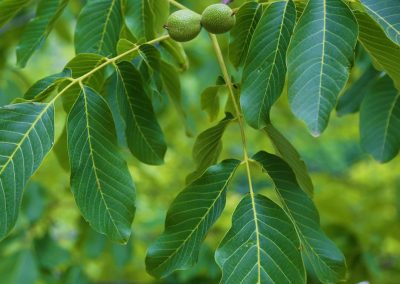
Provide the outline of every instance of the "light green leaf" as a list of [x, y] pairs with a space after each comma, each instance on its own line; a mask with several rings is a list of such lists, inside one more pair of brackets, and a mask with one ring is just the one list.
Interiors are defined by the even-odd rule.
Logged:
[[153, 6], [152, 0], [125, 0], [127, 1], [125, 21], [128, 28], [132, 33], [135, 37], [141, 41], [146, 41], [154, 38], [155, 34], [154, 29], [154, 23], [157, 22], [154, 15]]
[[310, 0], [307, 5], [297, 25], [288, 50], [288, 94], [291, 107], [296, 116], [305, 122], [313, 135], [318, 136], [327, 126], [330, 114], [336, 103], [337, 98], [347, 82], [354, 55], [354, 49], [356, 44], [358, 32], [357, 21], [348, 6], [340, 0]]
[[198, 179], [187, 187], [175, 198], [168, 211], [165, 223], [165, 231], [155, 243], [151, 245], [147, 253], [146, 262], [147, 271], [151, 274], [157, 277], [164, 277], [176, 270], [188, 268], [197, 262], [200, 246], [206, 235], [209, 230], [219, 217], [225, 207], [227, 187], [234, 173], [240, 162], [236, 160], [225, 160], [219, 164], [211, 167]]
[[264, 129], [273, 144], [278, 155], [282, 157], [290, 166], [293, 170], [296, 176], [298, 182], [301, 187], [308, 195], [312, 197], [314, 189], [313, 184], [308, 172], [307, 167], [305, 163], [302, 159], [297, 151], [294, 147], [272, 124], [268, 124]]
[[242, 92], [240, 100], [244, 116], [249, 125], [258, 129], [264, 127], [269, 120], [269, 113], [273, 104], [278, 98], [282, 92], [285, 83], [286, 69], [286, 53], [295, 23], [296, 17], [296, 12], [294, 2], [290, 0], [272, 3], [266, 8], [258, 24], [251, 41], [247, 58], [244, 66], [242, 84]]
[[31, 1], [32, 0], [2, 0], [0, 3], [0, 28], [7, 22], [11, 19], [22, 9], [28, 5]]
[[54, 104], [30, 103], [22, 103], [20, 104], [4, 106], [0, 108], [0, 215], [0, 239], [2, 239], [8, 234], [15, 224], [17, 219], [24, 187], [29, 179], [40, 165], [46, 155], [50, 150], [54, 143]]
[[41, 101], [45, 100], [51, 93], [54, 90], [63, 82], [65, 82], [67, 78], [71, 78], [72, 74], [70, 69], [64, 69], [62, 72], [52, 75], [46, 77], [38, 81], [28, 89], [28, 90], [24, 95], [24, 99], [28, 100]]
[[194, 161], [196, 165], [196, 170], [188, 176], [187, 181], [189, 182], [194, 180], [203, 174], [204, 171], [210, 166], [216, 163], [222, 150], [223, 146], [222, 141], [222, 137], [228, 125], [233, 121], [234, 117], [229, 113], [227, 113], [225, 118], [216, 125], [200, 133], [196, 139], [193, 149], [192, 153]]
[[380, 25], [387, 35], [392, 41], [398, 45], [400, 45], [400, 4], [399, 0], [386, 0], [382, 1], [370, 0], [360, 0], [367, 13]]
[[386, 162], [394, 158], [397, 154], [400, 148], [400, 133], [399, 129], [400, 123], [400, 92], [395, 88], [391, 79], [386, 75], [375, 82], [367, 94], [361, 106], [360, 113], [360, 135], [362, 147], [376, 159], [381, 162]]
[[220, 100], [218, 94], [221, 86], [216, 85], [214, 86], [208, 87], [202, 92], [201, 97], [201, 109], [207, 112], [209, 116], [210, 121], [213, 122], [218, 117], [220, 109]]
[[229, 58], [232, 63], [236, 68], [242, 65], [246, 59], [250, 43], [252, 39], [254, 32], [259, 21], [262, 13], [262, 5], [255, 2], [247, 2], [239, 8], [236, 14], [236, 23], [230, 33]]
[[164, 136], [155, 116], [151, 102], [145, 91], [140, 73], [137, 70], [131, 63], [126, 62], [122, 62], [117, 65], [117, 72], [113, 74], [108, 83], [114, 86], [108, 95], [115, 97], [114, 102], [117, 102], [121, 117], [125, 126], [125, 134], [128, 146], [133, 155], [144, 163], [155, 165], [159, 165], [164, 162], [164, 158], [167, 148]]
[[115, 56], [116, 52], [116, 46], [119, 39], [119, 36], [122, 26], [123, 17], [122, 16], [120, 0], [99, 0], [95, 1], [88, 1], [79, 15], [75, 32], [75, 49], [77, 54], [82, 53], [94, 53], [106, 56]]
[[55, 22], [62, 13], [67, 4], [68, 4], [69, 0], [41, 0], [38, 5], [35, 17], [31, 22], [29, 22], [23, 33], [20, 41], [16, 48], [17, 58], [17, 64], [21, 67], [25, 67], [29, 59], [37, 48], [39, 48], [44, 42], [50, 33], [53, 27]]
[[105, 100], [92, 89], [85, 86], [72, 108], [68, 118], [67, 126], [68, 140], [68, 148], [71, 170], [71, 188], [76, 202], [83, 216], [95, 230], [105, 235], [112, 240], [123, 243], [127, 242], [131, 233], [131, 226], [135, 211], [135, 189], [126, 163], [119, 152], [111, 113]]
[[[117, 44], [117, 54], [120, 55], [136, 47], [138, 45], [126, 39], [123, 39], [123, 38], [119, 40]], [[138, 51], [130, 53], [129, 54], [121, 58], [120, 61], [129, 61], [133, 60], [137, 55], [138, 57]]]
[[400, 46], [391, 41], [377, 23], [369, 16], [365, 13], [357, 12], [355, 13], [360, 29], [359, 40], [365, 49], [369, 54], [372, 57], [374, 65], [380, 70], [384, 70], [392, 79], [399, 90], [400, 90], [400, 64], [394, 64], [394, 62], [400, 62]]
[[179, 68], [183, 71], [187, 70], [189, 67], [189, 61], [185, 51], [181, 43], [175, 41], [171, 39], [166, 39], [168, 40], [163, 40], [160, 44], [163, 49], [168, 53], [177, 64]]
[[269, 199], [261, 195], [246, 195], [238, 205], [232, 217], [232, 227], [222, 241], [216, 252], [216, 260], [222, 271], [222, 279], [220, 283], [301, 283], [305, 283], [306, 275], [300, 252], [300, 243], [293, 225], [283, 210], [277, 205]]
[[160, 33], [164, 31], [164, 27], [163, 27], [166, 23], [170, 13], [170, 8], [169, 1], [167, 0], [151, 0], [151, 8], [153, 12], [154, 16], [154, 23], [153, 21], [154, 26], [154, 30], [156, 33]]
[[295, 226], [300, 241], [303, 260], [312, 268], [314, 273], [322, 283], [337, 283], [343, 281], [346, 275], [346, 266], [344, 256], [336, 246], [323, 232], [320, 227], [320, 222], [318, 212], [312, 201], [301, 189], [296, 180], [294, 173], [287, 163], [279, 157], [263, 152], [259, 152], [252, 158], [259, 163], [271, 178], [275, 185], [276, 191], [285, 211]]

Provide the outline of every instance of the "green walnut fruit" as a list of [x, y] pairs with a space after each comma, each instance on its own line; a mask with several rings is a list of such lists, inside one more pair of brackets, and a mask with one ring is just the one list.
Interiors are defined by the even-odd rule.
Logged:
[[193, 39], [200, 33], [201, 29], [201, 15], [198, 14], [189, 10], [180, 10], [171, 14], [168, 19], [167, 23], [164, 27], [168, 30], [170, 37], [176, 41], [180, 42], [184, 42], [189, 41]]
[[214, 4], [209, 6], [204, 10], [202, 15], [201, 22], [202, 26], [209, 32], [215, 34], [220, 34], [225, 33], [232, 29], [236, 22], [236, 18], [231, 8], [224, 4]]

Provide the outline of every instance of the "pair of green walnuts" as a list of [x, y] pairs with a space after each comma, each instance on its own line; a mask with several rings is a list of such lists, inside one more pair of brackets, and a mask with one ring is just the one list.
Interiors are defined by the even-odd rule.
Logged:
[[167, 23], [165, 26], [171, 38], [179, 42], [185, 42], [193, 39], [200, 33], [202, 26], [209, 32], [215, 34], [221, 34], [229, 31], [234, 25], [236, 21], [236, 18], [231, 8], [224, 4], [214, 4], [207, 7], [201, 15], [189, 10], [180, 10], [173, 13], [169, 16]]

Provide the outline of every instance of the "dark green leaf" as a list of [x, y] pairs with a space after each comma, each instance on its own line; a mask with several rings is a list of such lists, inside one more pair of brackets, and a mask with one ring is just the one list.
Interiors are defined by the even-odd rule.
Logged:
[[117, 102], [121, 117], [125, 126], [125, 134], [128, 146], [133, 155], [143, 162], [152, 165], [158, 165], [163, 163], [167, 147], [164, 136], [155, 116], [151, 102], [145, 91], [140, 73], [137, 70], [131, 63], [126, 62], [122, 62], [118, 64], [117, 72], [113, 74], [108, 83], [112, 86], [110, 90], [109, 96], [115, 96], [114, 102]]
[[365, 49], [370, 55], [376, 68], [380, 70], [384, 70], [392, 79], [395, 83], [396, 87], [400, 90], [400, 64], [394, 64], [394, 62], [400, 62], [400, 46], [391, 41], [377, 23], [369, 16], [365, 13], [357, 12], [355, 13], [360, 29], [359, 40]]
[[2, 0], [0, 3], [0, 27], [1, 27], [7, 22], [14, 17], [17, 13], [31, 2], [31, 0]]
[[301, 187], [309, 196], [313, 196], [314, 187], [311, 179], [308, 173], [307, 167], [297, 151], [294, 147], [272, 124], [268, 124], [265, 128], [265, 131], [271, 140], [276, 150], [277, 154], [283, 158], [290, 166], [293, 170], [296, 176], [298, 182]]
[[277, 194], [283, 204], [283, 208], [293, 223], [300, 240], [301, 248], [303, 259], [312, 268], [314, 273], [322, 283], [337, 283], [344, 280], [346, 273], [346, 266], [344, 257], [340, 251], [336, 246], [323, 232], [320, 227], [320, 222], [318, 212], [312, 201], [301, 189], [296, 180], [294, 173], [286, 162], [279, 157], [263, 152], [259, 152], [252, 158], [259, 163], [272, 179], [275, 185]]
[[0, 239], [3, 239], [15, 225], [20, 207], [23, 190], [28, 180], [40, 165], [46, 155], [50, 150], [54, 143], [54, 104], [30, 103], [22, 103], [15, 105], [10, 105], [0, 108], [0, 193], [0, 230]]
[[337, 98], [348, 80], [349, 72], [353, 60], [358, 31], [357, 22], [348, 5], [339, 0], [309, 0], [304, 12], [297, 25], [288, 51], [288, 94], [291, 107], [296, 116], [305, 122], [313, 135], [318, 136], [327, 126], [330, 114], [336, 103]]
[[77, 204], [85, 218], [95, 230], [107, 236], [112, 240], [124, 243], [128, 240], [131, 233], [131, 225], [135, 210], [135, 189], [125, 161], [119, 152], [111, 113], [105, 100], [92, 89], [85, 86], [72, 108], [68, 118], [67, 128], [68, 134], [68, 147], [71, 169], [71, 188]]
[[365, 98], [361, 106], [360, 113], [360, 129], [361, 143], [362, 147], [376, 159], [381, 162], [387, 162], [396, 156], [400, 148], [400, 134], [399, 130], [400, 122], [400, 91], [396, 90], [391, 79], [387, 76], [385, 76], [376, 81], [371, 88]]
[[294, 227], [290, 220], [282, 209], [269, 199], [261, 195], [252, 196], [247, 194], [242, 200], [237, 207], [232, 218], [232, 227], [222, 241], [216, 252], [216, 261], [221, 268], [223, 274], [221, 283], [305, 283], [306, 275], [300, 252], [300, 243]]
[[70, 170], [69, 160], [68, 156], [67, 135], [67, 131], [66, 127], [64, 127], [60, 137], [59, 137], [54, 146], [53, 150], [58, 161], [61, 167], [67, 172], [71, 171]]
[[52, 75], [46, 77], [38, 81], [28, 89], [28, 90], [24, 95], [24, 99], [29, 100], [42, 101], [46, 99], [50, 93], [58, 87], [62, 82], [66, 81], [67, 78], [71, 78], [72, 74], [70, 69], [64, 69], [62, 72]]
[[186, 269], [197, 262], [200, 246], [208, 231], [220, 216], [225, 206], [226, 198], [226, 189], [234, 173], [240, 162], [236, 160], [225, 160], [219, 164], [211, 167], [198, 179], [183, 190], [176, 198], [171, 205], [168, 211], [165, 223], [165, 231], [157, 241], [149, 248], [146, 259], [146, 266], [148, 271], [153, 275], [159, 277], [163, 277], [179, 269]]
[[75, 47], [76, 53], [94, 53], [106, 56], [114, 56], [116, 53], [116, 47], [122, 26], [123, 17], [122, 16], [120, 0], [98, 0], [96, 1], [88, 1], [87, 3], [81, 12], [78, 19], [75, 32]]
[[62, 13], [67, 4], [68, 4], [69, 0], [41, 0], [38, 5], [37, 11], [34, 19], [29, 23], [25, 29], [20, 41], [16, 49], [17, 55], [17, 63], [20, 67], [24, 67], [35, 50], [41, 46], [44, 42], [51, 31], [53, 27], [55, 22]]
[[240, 100], [244, 116], [249, 125], [257, 129], [264, 127], [269, 120], [269, 113], [273, 104], [278, 98], [282, 92], [284, 86], [286, 73], [286, 53], [294, 26], [296, 18], [296, 12], [293, 0], [271, 3], [264, 12], [258, 24], [251, 41], [247, 58], [244, 67], [243, 73], [242, 92]]
[[382, 28], [385, 32], [388, 37], [396, 44], [400, 45], [400, 4], [399, 0], [386, 0], [382, 1], [370, 0], [360, 0], [366, 11]]
[[236, 68], [242, 65], [246, 59], [250, 43], [252, 39], [254, 31], [260, 19], [262, 12], [262, 5], [255, 2], [248, 2], [239, 8], [236, 14], [236, 23], [230, 33], [229, 58], [232, 63]]
[[126, 9], [126, 24], [129, 29], [135, 37], [142, 41], [153, 39], [155, 35], [154, 28], [154, 23], [157, 22], [154, 14], [152, 0], [126, 0], [127, 4]]
[[202, 175], [204, 171], [210, 166], [216, 163], [222, 150], [223, 146], [222, 141], [222, 137], [224, 133], [227, 126], [231, 123], [234, 118], [230, 113], [227, 113], [225, 118], [216, 125], [200, 133], [196, 140], [194, 145], [192, 154], [194, 160], [196, 164], [196, 170], [188, 176], [187, 181], [192, 181]]
[[380, 72], [375, 69], [371, 64], [365, 71], [358, 80], [352, 83], [351, 85], [339, 99], [338, 103], [336, 107], [337, 114], [341, 116], [344, 115], [354, 113], [358, 111], [363, 100], [371, 85], [379, 76]]

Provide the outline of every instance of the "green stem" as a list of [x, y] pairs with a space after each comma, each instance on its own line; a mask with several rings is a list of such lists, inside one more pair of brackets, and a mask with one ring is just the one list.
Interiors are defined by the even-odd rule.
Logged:
[[[255, 203], [255, 195], [252, 183], [251, 173], [250, 166], [250, 160], [248, 154], [244, 123], [241, 110], [236, 100], [230, 76], [223, 57], [219, 43], [217, 37], [213, 34], [209, 34], [213, 45], [214, 50], [216, 54], [223, 76], [228, 87], [230, 97], [233, 103], [240, 129], [241, 136], [243, 147], [244, 165], [245, 163], [248, 180], [249, 190], [250, 196], [252, 200], [252, 210], [254, 215], [256, 236], [257, 247], [260, 248], [259, 230], [258, 226], [256, 210]], [[261, 260], [260, 249], [258, 249], [257, 252], [258, 281], [258, 283], [261, 283]]]
[[[112, 58], [106, 58], [104, 62], [87, 73], [77, 78], [70, 79], [70, 83], [57, 94], [49, 103], [50, 106], [53, 103], [62, 95], [75, 84], [79, 84], [82, 85], [83, 81], [101, 69], [110, 64], [113, 64], [122, 58], [136, 51], [140, 48], [140, 45], [138, 45]], [[162, 36], [154, 39], [143, 44], [152, 44], [165, 40], [169, 38], [169, 35], [164, 35]]]
[[184, 9], [191, 10], [185, 6], [181, 4], [176, 1], [172, 0], [169, 0], [170, 3], [176, 7], [180, 9]]

